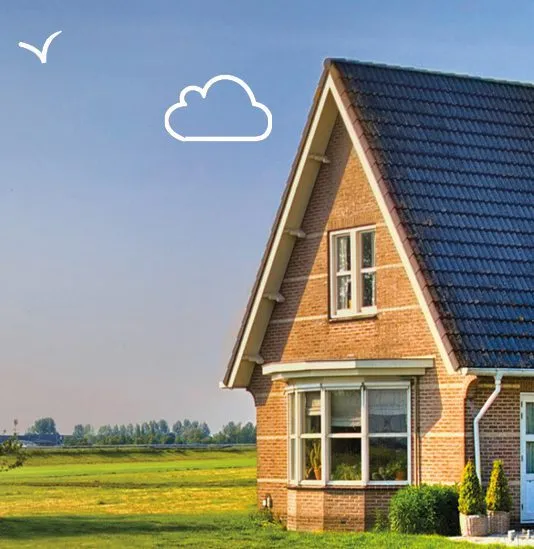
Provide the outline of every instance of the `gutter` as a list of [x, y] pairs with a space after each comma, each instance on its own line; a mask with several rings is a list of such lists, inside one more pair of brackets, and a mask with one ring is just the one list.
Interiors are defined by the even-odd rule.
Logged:
[[[497, 369], [494, 371], [495, 379], [495, 388], [494, 390], [478, 413], [474, 420], [474, 442], [475, 462], [477, 477], [482, 485], [481, 461], [480, 448], [480, 440], [479, 425], [480, 421], [496, 399], [501, 391], [501, 383], [504, 373]], [[532, 377], [533, 373], [531, 369], [530, 374]]]
[[465, 368], [461, 368], [460, 370], [463, 375], [485, 376], [492, 377], [502, 376], [515, 377], [534, 377], [534, 368]]

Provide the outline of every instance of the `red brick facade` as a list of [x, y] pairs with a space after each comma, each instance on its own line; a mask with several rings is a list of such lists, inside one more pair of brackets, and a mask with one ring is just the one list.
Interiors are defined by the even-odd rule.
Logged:
[[[479, 409], [492, 387], [475, 389], [473, 378], [447, 372], [390, 234], [343, 123], [337, 119], [326, 153], [331, 162], [322, 166], [315, 184], [302, 225], [307, 238], [297, 240], [280, 290], [286, 301], [276, 304], [260, 351], [266, 363], [323, 360], [433, 357], [436, 365], [422, 376], [412, 379], [412, 482], [417, 483], [455, 483], [459, 481], [466, 456], [470, 451], [473, 411]], [[362, 530], [371, 525], [378, 510], [385, 510], [395, 487], [319, 488], [287, 487], [287, 405], [283, 382], [271, 382], [258, 365], [255, 370], [249, 388], [255, 399], [257, 411], [258, 457], [258, 501], [270, 494], [273, 500], [273, 510], [293, 529], [339, 529]], [[334, 321], [329, 319], [328, 260], [328, 231], [371, 224], [376, 226], [376, 300], [378, 312], [374, 318]], [[504, 420], [500, 413], [501, 404], [497, 403], [483, 423], [483, 429], [493, 421], [492, 431], [497, 431]], [[503, 434], [502, 453], [514, 453], [519, 439]], [[484, 470], [487, 474], [491, 456], [484, 454]], [[507, 430], [518, 422], [518, 414], [513, 423], [506, 423]], [[516, 451], [507, 468], [519, 458]], [[509, 395], [518, 397], [519, 385]], [[515, 404], [505, 413], [515, 415]]]

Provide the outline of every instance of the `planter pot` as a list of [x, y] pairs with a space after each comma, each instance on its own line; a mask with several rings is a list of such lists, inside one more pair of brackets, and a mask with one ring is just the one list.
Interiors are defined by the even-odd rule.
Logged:
[[321, 480], [321, 467], [313, 467], [314, 471], [315, 479], [317, 480]]
[[485, 515], [465, 515], [460, 513], [460, 524], [461, 532], [462, 536], [478, 537], [482, 537], [488, 535], [488, 517]]
[[407, 476], [405, 471], [397, 471], [395, 475], [395, 480], [398, 481], [405, 481], [407, 480]]
[[488, 511], [488, 525], [490, 534], [506, 534], [510, 529], [510, 513], [503, 511]]

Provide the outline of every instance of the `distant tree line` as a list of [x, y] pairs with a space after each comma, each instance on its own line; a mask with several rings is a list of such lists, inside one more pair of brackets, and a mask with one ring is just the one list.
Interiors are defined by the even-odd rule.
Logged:
[[[75, 425], [72, 435], [65, 435], [64, 440], [65, 445], [110, 445], [133, 444], [183, 444], [206, 443], [230, 444], [241, 443], [256, 443], [256, 428], [251, 422], [243, 423], [228, 422], [218, 433], [212, 434], [207, 423], [185, 419], [181, 421], [176, 421], [171, 427], [165, 419], [126, 425], [105, 425], [96, 429], [88, 424], [81, 424]], [[51, 418], [40, 418], [27, 432], [41, 434], [52, 434], [57, 433], [55, 421]]]

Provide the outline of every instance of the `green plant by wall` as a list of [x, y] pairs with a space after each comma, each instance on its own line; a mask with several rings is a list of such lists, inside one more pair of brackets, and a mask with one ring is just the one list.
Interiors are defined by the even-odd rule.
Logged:
[[460, 486], [459, 499], [459, 512], [465, 515], [476, 515], [485, 513], [485, 505], [483, 493], [475, 468], [473, 461], [469, 460], [464, 469], [462, 479]]
[[381, 533], [389, 531], [389, 520], [388, 515], [385, 511], [381, 509], [377, 509], [375, 513], [375, 519], [373, 524], [372, 531], [376, 533]]
[[512, 500], [506, 476], [504, 472], [502, 460], [494, 460], [489, 484], [486, 494], [486, 505], [488, 510], [493, 511], [501, 511], [510, 512], [512, 507]]
[[422, 485], [420, 486], [409, 486], [398, 491], [392, 498], [390, 504], [389, 520], [390, 528], [393, 532], [409, 534], [437, 534], [451, 536], [459, 534], [458, 493], [455, 487], [436, 485]]

